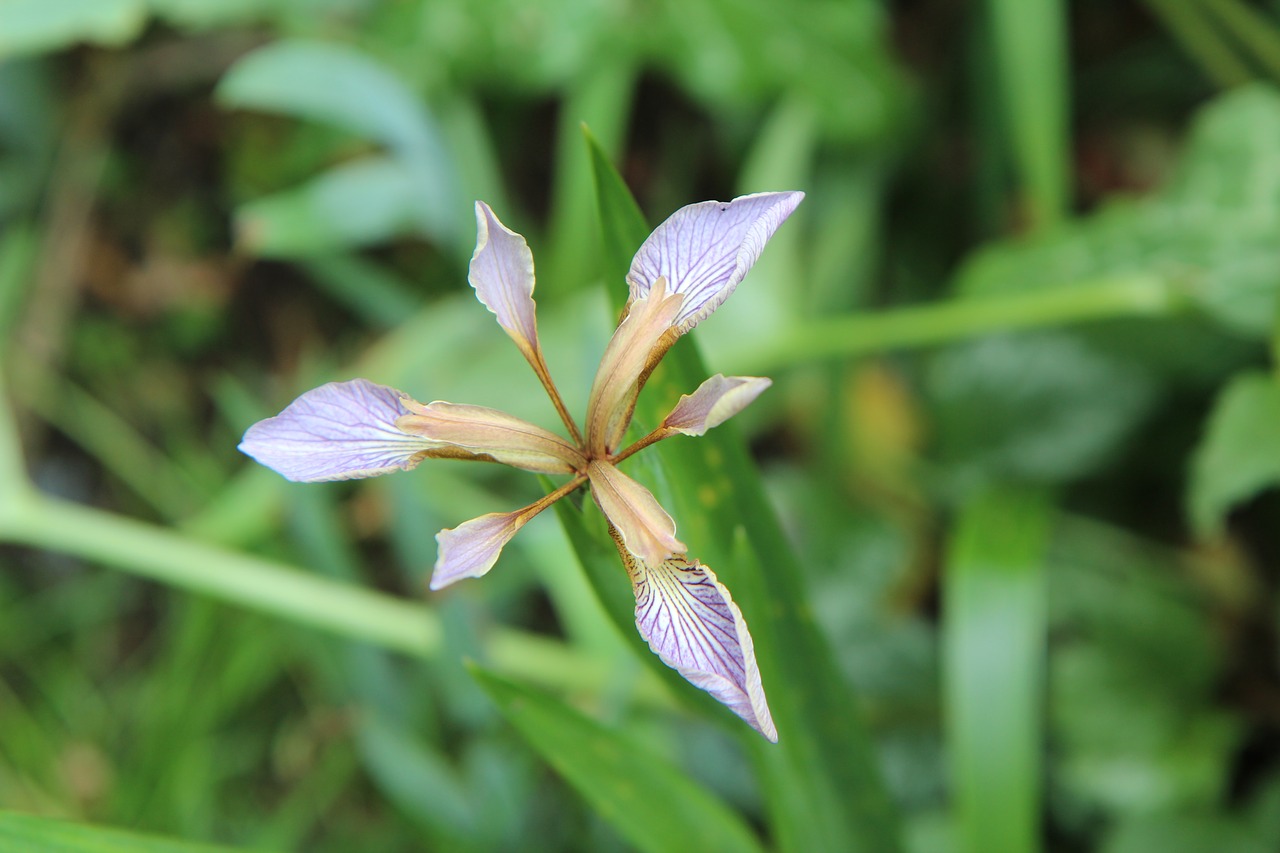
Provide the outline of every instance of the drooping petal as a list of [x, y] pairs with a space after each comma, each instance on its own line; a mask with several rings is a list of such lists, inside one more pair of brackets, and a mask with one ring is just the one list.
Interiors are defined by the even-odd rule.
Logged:
[[436, 536], [439, 549], [430, 584], [431, 589], [438, 590], [462, 578], [483, 576], [493, 567], [505, 545], [526, 523], [545, 509], [581, 486], [586, 480], [585, 475], [579, 475], [532, 504], [514, 512], [489, 514], [470, 520], [455, 528], [442, 530]]
[[362, 379], [330, 383], [304, 393], [275, 417], [258, 422], [248, 429], [238, 449], [292, 481], [309, 482], [363, 478], [412, 468], [441, 447], [440, 443], [420, 436], [407, 434], [396, 427], [396, 420], [407, 413], [402, 392]]
[[475, 454], [487, 456], [496, 461], [526, 470], [542, 473], [570, 473], [584, 468], [587, 462], [578, 449], [553, 433], [501, 411], [485, 407], [455, 404], [439, 401], [424, 405], [410, 401], [405, 404], [411, 412], [396, 420], [396, 426], [404, 432], [465, 449]]
[[638, 559], [652, 565], [660, 564], [673, 555], [685, 552], [687, 547], [675, 537], [675, 523], [648, 489], [623, 473], [614, 465], [606, 462], [592, 461], [587, 468], [593, 497], [614, 528], [618, 530], [624, 547]]
[[499, 323], [531, 361], [539, 350], [533, 294], [535, 282], [533, 256], [523, 236], [505, 227], [485, 202], [477, 201], [475, 206], [477, 222], [477, 244], [469, 268], [469, 280], [479, 299], [496, 317]]
[[664, 280], [659, 279], [645, 296], [631, 303], [627, 313], [613, 335], [601, 359], [588, 400], [587, 427], [587, 444], [592, 453], [599, 455], [612, 453], [623, 438], [642, 384], [676, 338], [672, 325], [680, 309], [682, 296], [667, 294]]
[[702, 383], [693, 394], [683, 396], [662, 424], [663, 429], [698, 437], [721, 424], [741, 411], [772, 384], [770, 379], [761, 377], [726, 377], [721, 374], [716, 374]]
[[778, 739], [763, 689], [751, 637], [741, 611], [710, 568], [681, 554], [654, 566], [635, 559], [614, 535], [632, 582], [636, 598], [636, 628], [655, 654], [694, 685], [708, 692], [773, 743]]
[[717, 308], [732, 292], [755, 263], [768, 240], [804, 197], [802, 192], [776, 192], [742, 196], [728, 203], [710, 201], [689, 205], [678, 210], [653, 232], [634, 257], [627, 279], [632, 300], [642, 297], [659, 277], [666, 277], [671, 292], [683, 294], [685, 299], [676, 321], [682, 335]]
[[488, 514], [468, 521], [455, 528], [442, 530], [436, 537], [439, 547], [438, 555], [430, 581], [430, 589], [437, 590], [464, 578], [479, 577], [487, 573], [497, 561], [503, 547], [533, 516], [527, 508], [513, 512]]

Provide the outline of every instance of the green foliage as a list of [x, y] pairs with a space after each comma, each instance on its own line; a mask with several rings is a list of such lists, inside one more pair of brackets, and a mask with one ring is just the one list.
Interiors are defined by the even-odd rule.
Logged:
[[1192, 461], [1191, 479], [1187, 501], [1192, 520], [1202, 534], [1219, 531], [1226, 513], [1233, 507], [1280, 481], [1280, 437], [1275, 428], [1280, 421], [1280, 383], [1271, 375], [1246, 374], [1238, 376], [1227, 386], [1216, 403], [1201, 443]]
[[517, 728], [544, 759], [563, 775], [592, 806], [638, 849], [654, 853], [687, 848], [703, 850], [757, 851], [761, 849], [749, 830], [737, 816], [680, 773], [677, 768], [549, 697], [476, 668], [473, 674], [510, 723]]
[[[863, 0], [698, 0], [602, 4], [593, 0], [0, 0], [0, 682], [0, 849], [236, 849], [312, 851], [725, 849], [803, 851], [1097, 850], [1120, 853], [1271, 850], [1280, 828], [1280, 755], [1274, 735], [1278, 598], [1273, 556], [1280, 460], [1275, 353], [1280, 336], [1280, 30], [1272, 5], [1232, 0], [1148, 0], [1146, 18], [1107, 3], [1072, 4], [1070, 34], [1056, 0], [896, 6]], [[578, 413], [622, 301], [629, 258], [654, 222], [691, 201], [780, 188], [807, 194], [730, 302], [675, 347], [639, 401], [638, 433], [712, 372], [770, 375], [774, 386], [736, 420], [697, 440], [674, 438], [624, 463], [674, 515], [681, 537], [732, 591], [749, 624], [781, 742], [772, 746], [658, 660], [635, 631], [631, 589], [592, 500], [579, 495], [529, 524], [486, 578], [427, 594], [437, 530], [537, 499], [533, 479], [441, 460], [365, 484], [290, 485], [234, 450], [246, 427], [322, 381], [365, 376], [416, 396], [499, 407], [547, 427], [557, 423], [527, 366], [466, 285], [477, 197], [528, 238], [538, 263], [539, 336], [570, 411]]]

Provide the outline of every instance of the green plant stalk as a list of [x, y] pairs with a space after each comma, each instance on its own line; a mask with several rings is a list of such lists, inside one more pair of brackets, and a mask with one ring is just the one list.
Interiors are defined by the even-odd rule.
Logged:
[[1176, 40], [1180, 42], [1189, 55], [1197, 62], [1214, 83], [1223, 88], [1233, 87], [1250, 81], [1253, 77], [1248, 68], [1224, 41], [1193, 3], [1188, 3], [1183, 0], [1146, 0], [1146, 5], [1164, 24]]
[[1275, 79], [1280, 80], [1280, 34], [1275, 21], [1269, 19], [1254, 8], [1237, 0], [1201, 0], [1201, 7], [1211, 16], [1216, 16], [1226, 30], [1253, 53], [1257, 59]]
[[1046, 493], [1036, 490], [995, 487], [967, 502], [952, 538], [943, 585], [944, 704], [961, 851], [965, 853], [1035, 853], [1041, 849], [1040, 826], [1043, 732], [1042, 713], [1047, 625], [1045, 560], [1053, 507]]
[[1031, 223], [1042, 228], [1061, 220], [1069, 206], [1068, 108], [1065, 15], [1061, 0], [987, 0], [1004, 117]]
[[827, 358], [847, 358], [883, 351], [933, 346], [980, 335], [1022, 329], [1067, 325], [1082, 322], [1130, 317], [1161, 316], [1173, 313], [1184, 304], [1169, 280], [1152, 274], [1138, 273], [1121, 276], [1110, 276], [1071, 285], [996, 297], [974, 297], [859, 314], [801, 324], [732, 367], [735, 373], [758, 374]]
[[[327, 580], [275, 562], [196, 542], [182, 535], [99, 510], [27, 492], [0, 505], [0, 541], [60, 552], [111, 566], [138, 576], [278, 617], [419, 658], [433, 658], [443, 649], [443, 630], [437, 615], [428, 607], [348, 584]], [[609, 682], [612, 674], [610, 663], [579, 655], [556, 641], [530, 633], [495, 629], [487, 638], [486, 649], [492, 668], [556, 689], [591, 690]], [[637, 684], [637, 700], [669, 705], [669, 699], [652, 678]]]

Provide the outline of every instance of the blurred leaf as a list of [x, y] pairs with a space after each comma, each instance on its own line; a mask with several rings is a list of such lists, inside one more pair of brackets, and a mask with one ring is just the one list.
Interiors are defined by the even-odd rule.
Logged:
[[1066, 71], [1066, 17], [1063, 0], [987, 0], [987, 5], [1009, 140], [1020, 174], [1021, 190], [1034, 226], [1055, 224], [1063, 215], [1069, 203], [1067, 137], [1069, 92]]
[[534, 749], [584, 797], [601, 816], [638, 849], [660, 853], [679, 850], [760, 851], [760, 845], [746, 825], [725, 805], [647, 748], [633, 743], [592, 721], [549, 696], [474, 667], [473, 675], [506, 717]]
[[230, 853], [230, 848], [146, 836], [120, 830], [102, 828], [11, 812], [0, 812], [0, 849], [16, 851], [39, 851], [43, 853], [220, 853]]
[[1184, 812], [1172, 812], [1124, 821], [1112, 832], [1100, 849], [1102, 853], [1221, 853], [1226, 850], [1235, 853], [1274, 853], [1277, 837], [1259, 831], [1242, 820], [1211, 814], [1188, 814]]
[[1203, 536], [1219, 530], [1224, 517], [1232, 507], [1247, 500], [1259, 492], [1280, 482], [1280, 385], [1274, 376], [1262, 374], [1246, 374], [1235, 377], [1216, 401], [1204, 435], [1191, 461], [1191, 474], [1187, 498], [1188, 510], [1196, 530]]
[[1026, 489], [993, 488], [966, 503], [950, 545], [944, 582], [943, 631], [947, 726], [950, 737], [952, 769], [962, 848], [970, 853], [1030, 853], [1040, 849], [1040, 793], [1046, 625], [1045, 554], [1053, 506], [1043, 493]]
[[376, 712], [367, 711], [358, 724], [357, 741], [365, 767], [388, 797], [415, 819], [430, 829], [433, 839], [452, 850], [470, 850], [476, 846], [467, 840], [476, 838], [479, 823], [475, 804], [468, 796], [456, 771], [435, 751], [397, 725], [383, 719]]
[[407, 169], [395, 160], [369, 157], [334, 167], [302, 186], [248, 202], [237, 209], [235, 225], [238, 243], [247, 251], [264, 257], [305, 257], [331, 253], [335, 247], [360, 247], [429, 227], [422, 198]]
[[1090, 826], [1098, 816], [1134, 816], [1180, 810], [1211, 810], [1221, 803], [1242, 733], [1240, 721], [1220, 706], [1222, 640], [1197, 592], [1168, 553], [1099, 523], [1074, 520], [1056, 535], [1051, 555], [1050, 592], [1051, 629], [1056, 639], [1050, 670], [1050, 723], [1055, 752], [1055, 789], [1061, 815]]
[[82, 41], [96, 42], [108, 45], [120, 45], [136, 37], [141, 31], [147, 19], [147, 0], [6, 0], [0, 3], [0, 60], [13, 56], [57, 50]]
[[1103, 465], [1148, 409], [1154, 397], [1150, 380], [1137, 368], [1064, 334], [1044, 333], [1032, 335], [989, 337], [954, 347], [936, 356], [928, 376], [930, 396], [937, 408], [939, 456], [952, 467], [950, 472], [961, 490], [990, 477], [1018, 477], [1043, 482], [1065, 481], [1085, 475]]
[[278, 41], [245, 56], [226, 73], [216, 91], [220, 101], [229, 106], [278, 112], [299, 118], [330, 124], [384, 144], [397, 156], [402, 195], [415, 201], [416, 220], [427, 233], [446, 240], [456, 239], [460, 207], [450, 158], [434, 119], [419, 99], [391, 71], [369, 56], [342, 45], [298, 40]]
[[[677, 440], [661, 443], [633, 460], [680, 526], [682, 539], [697, 546], [696, 555], [714, 570], [732, 592], [750, 627], [764, 684], [779, 734], [779, 744], [771, 746], [745, 730], [762, 772], [762, 786], [780, 848], [799, 850], [824, 849], [890, 851], [900, 848], [896, 813], [887, 799], [853, 695], [816, 624], [804, 585], [805, 571], [787, 542], [744, 443], [731, 422], [694, 441]], [[633, 253], [648, 235], [648, 227], [604, 152], [588, 136], [597, 182], [597, 195], [606, 247], [606, 281], [623, 282]], [[659, 423], [674, 399], [698, 385], [708, 374], [692, 340], [684, 339], [671, 350], [649, 382], [636, 407], [636, 428]], [[616, 285], [609, 292], [617, 308], [626, 299], [626, 289]], [[737, 543], [735, 531], [745, 530], [747, 545]]]
[[1050, 287], [1107, 275], [1153, 272], [1180, 282], [1189, 297], [1216, 320], [1237, 331], [1257, 337], [1269, 333], [1277, 310], [1280, 284], [1280, 194], [1280, 150], [1267, 141], [1280, 137], [1280, 94], [1268, 86], [1254, 85], [1224, 95], [1199, 112], [1174, 179], [1158, 194], [1141, 202], [1113, 203], [1100, 212], [1048, 232], [1032, 240], [1001, 243], [977, 253], [961, 272], [956, 288], [964, 296], [990, 295]]

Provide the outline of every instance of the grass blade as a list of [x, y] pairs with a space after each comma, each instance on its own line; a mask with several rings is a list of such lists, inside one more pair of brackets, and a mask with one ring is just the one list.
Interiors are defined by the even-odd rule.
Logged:
[[631, 742], [568, 707], [551, 697], [473, 666], [473, 675], [506, 717], [536, 752], [562, 775], [624, 838], [641, 850], [656, 853], [679, 850], [761, 851], [760, 845], [745, 824], [719, 800], [687, 778], [680, 770], [653, 754], [650, 749]]
[[1042, 492], [995, 488], [967, 504], [951, 543], [944, 585], [944, 684], [947, 722], [962, 850], [968, 853], [1033, 853], [1040, 850], [1042, 719], [1041, 715], [1046, 627], [1044, 558], [1053, 507]]

